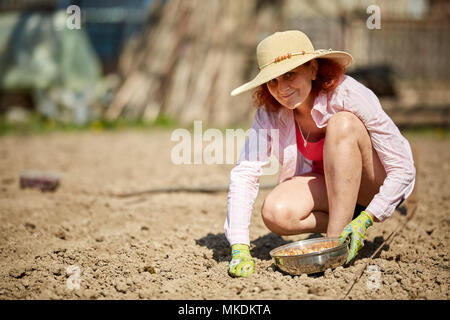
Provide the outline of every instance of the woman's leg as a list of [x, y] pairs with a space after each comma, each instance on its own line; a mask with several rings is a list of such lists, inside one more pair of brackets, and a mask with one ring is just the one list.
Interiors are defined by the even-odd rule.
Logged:
[[263, 204], [261, 213], [265, 225], [273, 232], [282, 235], [290, 235], [304, 233], [311, 233], [316, 232], [325, 233], [327, 229], [328, 219], [328, 209], [326, 189], [324, 175], [311, 173], [294, 177], [278, 185], [272, 191], [266, 198]]
[[324, 168], [329, 210], [329, 216], [327, 232], [327, 236], [339, 236], [345, 226], [351, 221], [356, 202], [366, 207], [378, 191], [386, 176], [385, 171], [372, 145], [370, 137], [364, 125], [358, 117], [348, 112], [339, 112], [329, 119], [324, 147]]
[[363, 123], [353, 114], [346, 112], [339, 112], [329, 120], [324, 148], [324, 167], [325, 175], [312, 173], [294, 177], [280, 184], [266, 197], [262, 209], [263, 221], [270, 230], [281, 235], [287, 235], [316, 232], [325, 233], [329, 236], [339, 236], [345, 226], [351, 221], [356, 203], [367, 206], [378, 191], [386, 176], [384, 169], [375, 150], [373, 149], [369, 135]]

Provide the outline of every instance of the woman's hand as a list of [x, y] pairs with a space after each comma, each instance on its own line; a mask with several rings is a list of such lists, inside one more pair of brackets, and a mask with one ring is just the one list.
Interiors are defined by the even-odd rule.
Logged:
[[249, 247], [244, 244], [233, 244], [232, 247], [232, 259], [229, 265], [229, 275], [236, 277], [246, 277], [251, 275], [254, 271], [255, 263], [250, 254]]
[[358, 251], [364, 246], [364, 241], [366, 237], [366, 232], [367, 228], [373, 224], [373, 219], [370, 213], [362, 211], [360, 215], [344, 228], [343, 232], [341, 233], [339, 243], [343, 243], [350, 234], [351, 240], [349, 252], [347, 259], [345, 263], [347, 264], [356, 256]]

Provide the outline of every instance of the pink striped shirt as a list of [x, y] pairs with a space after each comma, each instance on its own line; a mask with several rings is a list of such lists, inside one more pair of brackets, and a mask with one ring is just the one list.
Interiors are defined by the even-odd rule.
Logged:
[[[237, 165], [231, 170], [228, 197], [228, 209], [224, 227], [225, 235], [231, 245], [238, 243], [250, 244], [249, 228], [253, 205], [259, 191], [259, 178], [263, 172], [263, 166], [269, 163], [271, 151], [279, 161], [281, 165], [278, 184], [291, 177], [311, 171], [312, 161], [307, 159], [298, 151], [296, 137], [293, 111], [283, 107], [277, 112], [267, 112], [264, 107], [260, 107], [257, 111], [248, 137], [240, 155]], [[415, 183], [415, 169], [410, 145], [390, 118], [383, 110], [377, 97], [372, 91], [351, 77], [345, 75], [338, 87], [332, 93], [321, 93], [315, 100], [311, 115], [317, 126], [321, 128], [326, 126], [331, 116], [340, 111], [347, 111], [351, 112], [360, 118], [369, 132], [373, 146], [377, 153], [386, 171], [387, 176], [378, 193], [366, 208], [382, 221], [391, 216], [402, 198], [406, 199], [412, 191]]]

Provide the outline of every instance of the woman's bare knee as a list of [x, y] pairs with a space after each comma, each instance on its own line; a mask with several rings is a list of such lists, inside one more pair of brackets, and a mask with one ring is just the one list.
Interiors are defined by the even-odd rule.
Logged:
[[365, 126], [359, 118], [353, 114], [349, 112], [342, 111], [335, 114], [329, 119], [327, 126], [327, 141], [330, 138], [341, 142], [344, 137], [346, 139], [351, 138], [358, 138], [358, 135], [366, 131]]
[[279, 185], [266, 197], [261, 210], [262, 219], [266, 226], [273, 232], [282, 235], [298, 234], [303, 232], [303, 226], [309, 226], [311, 223], [302, 223], [314, 210], [327, 212], [328, 207], [324, 176], [317, 174], [297, 176], [284, 182]]
[[290, 211], [286, 204], [281, 201], [278, 201], [274, 199], [269, 195], [265, 200], [263, 204], [261, 212], [263, 221], [269, 230], [277, 234], [281, 235], [286, 234], [290, 219], [292, 219]]
[[308, 218], [312, 211], [304, 212], [297, 207], [295, 208], [289, 205], [289, 203], [278, 200], [272, 201], [269, 197], [264, 203], [261, 212], [263, 221], [267, 228], [278, 235], [288, 235], [299, 234], [305, 232], [309, 232], [309, 229], [311, 229], [309, 221], [304, 220], [304, 218]]

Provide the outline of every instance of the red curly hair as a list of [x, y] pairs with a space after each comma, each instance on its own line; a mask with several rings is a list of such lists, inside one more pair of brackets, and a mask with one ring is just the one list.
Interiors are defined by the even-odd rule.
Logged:
[[[312, 86], [311, 93], [315, 98], [321, 91], [328, 92], [333, 91], [338, 85], [341, 78], [345, 73], [345, 68], [332, 60], [323, 58], [319, 58], [314, 60], [316, 60], [318, 64], [318, 70], [316, 80], [312, 80]], [[277, 112], [281, 106], [282, 107], [278, 101], [272, 96], [268, 89], [266, 84], [263, 84], [256, 88], [252, 95], [255, 106], [258, 107], [265, 105], [268, 111]], [[304, 64], [309, 65], [312, 60], [311, 60]]]

